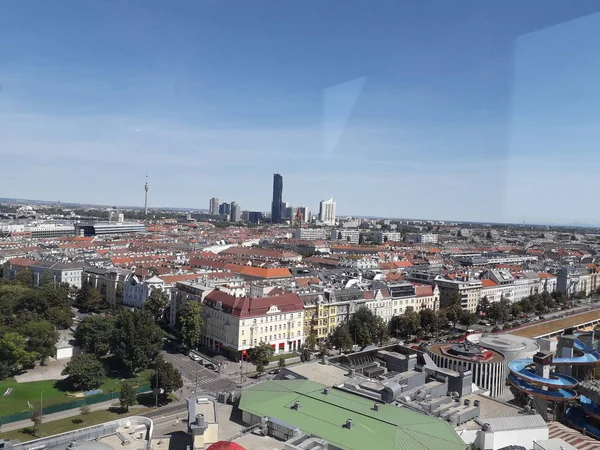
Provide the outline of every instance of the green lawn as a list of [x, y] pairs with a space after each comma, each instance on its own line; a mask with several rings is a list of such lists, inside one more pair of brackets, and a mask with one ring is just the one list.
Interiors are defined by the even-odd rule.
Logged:
[[[28, 410], [27, 401], [35, 405], [39, 405], [41, 392], [43, 391], [43, 401], [44, 407], [62, 403], [67, 403], [76, 400], [76, 398], [68, 396], [63, 387], [64, 383], [56, 380], [22, 383], [18, 383], [13, 379], [0, 381], [0, 395], [4, 394], [8, 388], [13, 388], [12, 393], [6, 397], [0, 397], [0, 417]], [[121, 378], [107, 378], [101, 387], [100, 387], [106, 395], [113, 392], [119, 393], [120, 389]], [[136, 377], [127, 379], [135, 386], [140, 386], [148, 384], [153, 370], [147, 370], [142, 372]]]
[[[120, 413], [108, 410], [95, 411], [85, 416], [77, 415], [77, 416], [44, 423], [43, 428], [44, 436], [48, 436], [94, 425], [133, 415], [137, 415], [142, 414], [150, 410], [150, 408], [133, 408], [127, 413]], [[0, 433], [0, 439], [17, 439], [23, 442], [39, 438], [32, 434], [32, 427], [28, 427], [23, 429]]]
[[299, 357], [299, 354], [295, 353], [288, 353], [284, 354], [281, 354], [273, 355], [270, 359], [271, 362], [275, 362], [280, 360], [281, 358], [286, 359], [294, 358], [295, 357]]

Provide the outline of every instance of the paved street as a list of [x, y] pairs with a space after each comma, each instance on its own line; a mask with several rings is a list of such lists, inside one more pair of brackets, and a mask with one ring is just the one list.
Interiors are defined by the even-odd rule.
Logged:
[[171, 363], [180, 371], [184, 381], [184, 391], [176, 394], [185, 396], [197, 389], [203, 391], [213, 392], [225, 389], [239, 381], [231, 378], [225, 373], [220, 374], [213, 370], [206, 368], [201, 364], [189, 358], [189, 356], [177, 353], [163, 352], [164, 359]]

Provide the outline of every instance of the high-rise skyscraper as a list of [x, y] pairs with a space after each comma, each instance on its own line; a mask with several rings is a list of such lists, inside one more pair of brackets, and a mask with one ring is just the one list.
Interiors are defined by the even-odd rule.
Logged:
[[230, 221], [235, 223], [241, 221], [241, 209], [238, 203], [236, 202], [231, 202], [231, 204]]
[[219, 199], [217, 198], [211, 198], [209, 202], [209, 214], [215, 215], [219, 214]]
[[231, 211], [231, 205], [228, 203], [221, 203], [218, 209], [220, 215], [229, 215]]
[[335, 225], [336, 213], [336, 204], [332, 198], [325, 201], [325, 200], [320, 202], [319, 219], [322, 222], [327, 225]]
[[273, 194], [271, 212], [271, 219], [272, 223], [277, 224], [282, 223], [283, 203], [282, 199], [283, 189], [283, 177], [279, 174], [274, 174], [273, 181]]

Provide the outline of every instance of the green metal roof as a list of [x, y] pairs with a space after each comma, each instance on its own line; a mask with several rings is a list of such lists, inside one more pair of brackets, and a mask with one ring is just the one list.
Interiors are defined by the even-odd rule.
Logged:
[[[464, 450], [466, 445], [449, 424], [443, 420], [411, 411], [405, 408], [391, 405], [381, 404], [378, 412], [373, 410], [374, 401], [349, 393], [331, 388], [328, 395], [323, 393], [325, 386], [308, 380], [279, 380], [263, 382], [243, 392], [239, 408], [260, 417], [272, 417], [299, 428], [303, 431], [327, 440], [339, 448], [349, 450], [381, 449], [414, 450]], [[353, 420], [352, 430], [344, 427], [348, 418]], [[300, 402], [300, 410], [291, 408], [296, 400]]]

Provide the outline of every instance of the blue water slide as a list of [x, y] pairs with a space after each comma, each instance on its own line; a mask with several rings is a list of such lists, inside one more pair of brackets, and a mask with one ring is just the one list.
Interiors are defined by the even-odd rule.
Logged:
[[585, 430], [588, 435], [591, 435], [597, 439], [600, 439], [600, 428], [590, 423], [588, 418], [584, 409], [580, 407], [569, 407], [566, 412], [566, 416], [569, 421], [573, 427], [581, 430]]
[[538, 375], [528, 367], [532, 364], [532, 359], [518, 359], [509, 363], [509, 369], [514, 376], [526, 382], [551, 388], [574, 388], [579, 382], [573, 377], [554, 372], [550, 374], [550, 378], [546, 378]]
[[578, 395], [576, 391], [572, 389], [567, 389], [563, 388], [546, 390], [533, 384], [528, 383], [511, 373], [508, 378], [511, 383], [518, 389], [533, 396], [555, 401], [566, 401], [575, 399]]

